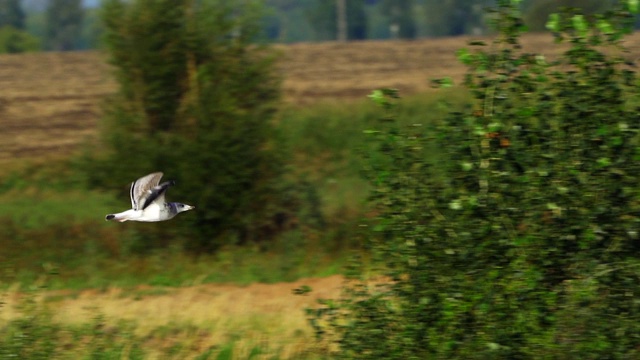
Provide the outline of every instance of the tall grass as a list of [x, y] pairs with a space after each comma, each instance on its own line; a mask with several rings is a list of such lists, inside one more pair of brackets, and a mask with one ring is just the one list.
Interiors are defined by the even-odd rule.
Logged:
[[169, 289], [162, 287], [141, 287], [134, 289], [111, 289], [82, 291], [43, 291], [56, 276], [44, 276], [30, 288], [22, 291], [11, 289], [0, 292], [0, 299], [3, 305], [0, 310], [0, 358], [39, 359], [181, 359], [193, 358], [208, 359], [228, 358], [233, 359], [317, 359], [324, 358], [323, 349], [312, 346], [313, 332], [307, 325], [303, 308], [310, 306], [320, 296], [335, 296], [339, 290], [340, 278], [318, 279], [313, 283], [324, 289], [322, 294], [302, 297], [293, 294], [291, 290], [302, 285], [301, 281], [276, 286], [257, 284], [245, 287], [220, 285]]

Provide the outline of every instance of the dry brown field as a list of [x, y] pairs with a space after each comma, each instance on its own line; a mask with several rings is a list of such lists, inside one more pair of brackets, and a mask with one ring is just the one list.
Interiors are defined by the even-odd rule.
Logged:
[[[124, 321], [135, 322], [134, 336], [145, 340], [141, 346], [150, 354], [161, 353], [179, 343], [186, 347], [172, 359], [183, 359], [190, 358], [210, 348], [215, 348], [234, 343], [234, 358], [248, 358], [248, 352], [257, 345], [282, 359], [297, 358], [313, 349], [313, 336], [311, 327], [307, 324], [304, 309], [317, 306], [317, 299], [338, 298], [344, 279], [340, 276], [332, 276], [324, 278], [299, 280], [295, 282], [274, 284], [253, 284], [245, 286], [214, 284], [207, 284], [178, 288], [170, 288], [143, 286], [125, 290], [116, 288], [96, 290], [39, 292], [36, 301], [39, 305], [48, 307], [53, 313], [53, 321], [73, 325], [79, 325], [87, 323], [97, 316], [103, 316], [105, 331], [114, 331]], [[3, 305], [0, 315], [0, 322], [20, 316], [19, 304], [26, 295], [13, 289], [0, 294]], [[313, 290], [309, 295], [294, 295], [293, 290], [303, 285], [309, 285]]]
[[[0, 160], [35, 157], [54, 154], [68, 154], [82, 142], [95, 136], [101, 113], [101, 104], [104, 98], [116, 90], [105, 55], [94, 51], [89, 52], [41, 53], [0, 56]], [[373, 89], [381, 87], [396, 87], [405, 95], [429, 90], [429, 79], [447, 76], [460, 80], [465, 70], [455, 57], [456, 50], [466, 45], [469, 37], [426, 39], [412, 41], [372, 41], [341, 43], [305, 43], [276, 46], [282, 52], [279, 68], [283, 78], [284, 103], [304, 105], [322, 100], [337, 101], [361, 99]], [[523, 42], [526, 51], [552, 55], [551, 51], [559, 51], [552, 44], [552, 37], [546, 34], [526, 35]], [[640, 46], [640, 34], [635, 34], [627, 43], [636, 55]]]

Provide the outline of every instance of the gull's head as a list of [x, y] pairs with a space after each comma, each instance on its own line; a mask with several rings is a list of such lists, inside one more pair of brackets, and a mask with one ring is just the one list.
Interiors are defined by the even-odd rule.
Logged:
[[195, 206], [179, 203], [175, 203], [176, 214], [177, 213], [179, 213], [194, 209], [195, 209]]

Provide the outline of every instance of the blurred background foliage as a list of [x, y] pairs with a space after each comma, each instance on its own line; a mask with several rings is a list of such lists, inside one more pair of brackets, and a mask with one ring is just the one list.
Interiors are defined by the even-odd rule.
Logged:
[[[346, 0], [348, 39], [353, 40], [401, 38], [405, 39], [472, 34], [479, 35], [490, 33], [485, 10], [496, 4], [495, 0]], [[20, 35], [10, 39], [0, 38], [0, 51], [5, 52], [18, 52], [44, 50], [62, 51], [100, 48], [102, 35], [105, 29], [99, 15], [100, 5], [109, 1], [87, 0], [1, 0], [0, 5], [0, 28], [9, 26]], [[260, 15], [260, 27], [264, 34], [263, 41], [286, 43], [306, 41], [322, 41], [337, 39], [336, 1], [314, 0], [262, 0], [258, 2], [267, 10]], [[614, 4], [616, 0], [522, 0], [520, 5], [525, 23], [534, 31], [545, 31], [544, 25], [549, 14], [563, 7], [581, 7], [587, 14], [605, 11]], [[243, 4], [242, 0], [229, 4]], [[8, 41], [13, 45], [2, 45]]]

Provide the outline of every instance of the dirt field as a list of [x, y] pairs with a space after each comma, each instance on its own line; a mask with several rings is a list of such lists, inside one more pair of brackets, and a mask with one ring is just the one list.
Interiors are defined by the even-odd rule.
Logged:
[[[116, 88], [104, 55], [97, 52], [72, 52], [68, 53], [49, 53], [0, 56], [0, 160], [56, 154], [66, 154], [76, 148], [79, 143], [95, 134], [101, 111], [101, 101]], [[347, 100], [361, 99], [373, 89], [381, 87], [396, 87], [406, 94], [429, 90], [429, 79], [446, 76], [460, 79], [465, 69], [455, 60], [455, 51], [464, 46], [470, 38], [459, 37], [442, 39], [426, 39], [415, 41], [373, 41], [345, 43], [308, 43], [280, 46], [282, 57], [279, 67], [284, 79], [283, 88], [285, 102], [303, 105], [323, 99]], [[548, 54], [552, 40], [550, 35], [532, 35], [525, 37], [525, 48], [530, 51]], [[640, 41], [640, 35], [634, 35], [629, 43], [637, 50]]]

